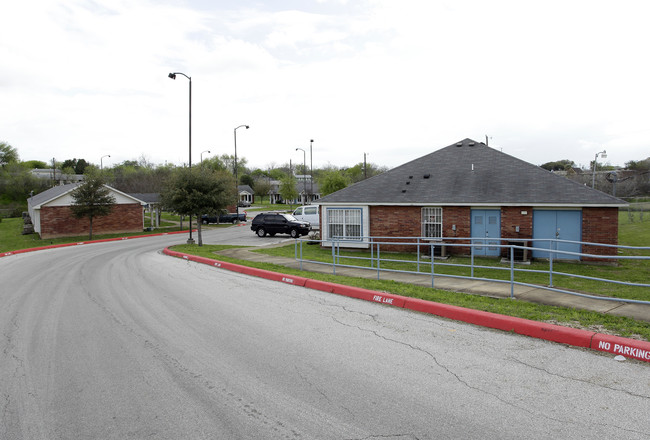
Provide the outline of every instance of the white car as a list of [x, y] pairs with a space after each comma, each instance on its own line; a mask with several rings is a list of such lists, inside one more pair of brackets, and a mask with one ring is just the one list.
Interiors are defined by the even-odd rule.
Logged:
[[312, 229], [319, 229], [320, 223], [320, 219], [318, 205], [299, 206], [292, 214], [295, 218], [301, 221], [308, 221], [311, 225]]

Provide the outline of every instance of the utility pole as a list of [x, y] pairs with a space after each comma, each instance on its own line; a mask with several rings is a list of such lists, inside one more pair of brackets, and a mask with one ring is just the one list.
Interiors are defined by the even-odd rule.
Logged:
[[367, 170], [366, 157], [366, 153], [364, 153], [364, 179], [367, 179]]

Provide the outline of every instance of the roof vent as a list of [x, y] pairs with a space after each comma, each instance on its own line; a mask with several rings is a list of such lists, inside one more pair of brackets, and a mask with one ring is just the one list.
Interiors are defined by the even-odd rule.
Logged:
[[410, 181], [408, 181], [407, 180], [406, 185], [409, 185], [410, 183]]
[[409, 175], [409, 179], [413, 179], [413, 178], [412, 174], [410, 177]]
[[424, 179], [428, 179], [430, 178], [430, 174], [428, 173], [426, 175], [425, 173], [423, 177]]
[[400, 192], [405, 193], [406, 191], [406, 189], [404, 189]]
[[462, 142], [458, 142], [456, 145], [456, 147], [462, 147], [463, 143]]
[[467, 144], [471, 147], [475, 146], [475, 143], [473, 142], [471, 142]]

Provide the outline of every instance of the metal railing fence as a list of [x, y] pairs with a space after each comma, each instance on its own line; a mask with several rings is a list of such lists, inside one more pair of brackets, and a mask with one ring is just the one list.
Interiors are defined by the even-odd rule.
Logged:
[[[596, 260], [633, 260], [650, 261], [650, 256], [650, 247], [628, 246], [554, 239], [513, 239], [509, 241], [532, 242], [538, 246], [524, 246], [517, 244], [508, 244], [494, 243], [509, 240], [503, 239], [487, 239], [467, 237], [446, 237], [434, 240], [423, 237], [363, 237], [359, 240], [352, 240], [335, 237], [327, 240], [295, 239], [294, 256], [303, 271], [303, 263], [330, 265], [335, 276], [337, 267], [368, 269], [375, 269], [379, 281], [381, 272], [397, 272], [422, 275], [427, 273], [431, 278], [431, 287], [435, 288], [435, 277], [456, 278], [510, 284], [510, 297], [514, 298], [514, 285], [538, 288], [561, 293], [600, 300], [644, 304], [650, 305], [650, 301], [594, 295], [567, 290], [554, 287], [554, 276], [563, 276], [627, 286], [650, 288], [650, 284], [633, 282], [595, 277], [554, 270], [553, 262], [565, 260], [562, 256], [585, 258]], [[604, 255], [569, 251], [557, 249], [563, 244], [623, 249], [647, 252], [649, 255], [638, 256], [613, 254]], [[540, 251], [548, 254], [548, 270], [524, 268], [514, 257], [517, 250], [530, 252]], [[451, 263], [443, 259], [436, 261], [435, 248], [440, 246], [470, 248], [469, 264]], [[507, 261], [507, 266], [489, 266], [476, 264], [477, 251], [487, 247], [507, 250], [508, 258], [502, 258], [502, 262]], [[303, 246], [305, 242], [324, 244], [331, 248], [331, 261], [310, 260], [303, 257]], [[548, 276], [548, 285], [533, 284], [515, 280], [515, 274], [521, 272], [544, 274]], [[341, 255], [341, 250], [348, 250], [345, 245], [351, 242], [368, 244], [369, 256], [357, 255]], [[415, 246], [415, 260], [393, 258], [395, 252], [384, 250], [396, 246], [407, 248]], [[509, 272], [509, 280], [474, 276], [476, 269]], [[436, 267], [456, 267], [469, 269], [469, 276], [436, 272]], [[401, 263], [415, 265], [415, 270], [411, 270], [381, 267], [387, 263]], [[342, 258], [346, 261], [364, 261], [366, 265], [342, 263]], [[548, 247], [539, 247], [539, 243], [548, 243]], [[429, 253], [423, 253], [422, 248], [427, 248]]]

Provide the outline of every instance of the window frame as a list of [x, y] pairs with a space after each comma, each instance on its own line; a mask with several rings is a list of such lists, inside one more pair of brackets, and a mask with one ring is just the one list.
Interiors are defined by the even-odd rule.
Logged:
[[[328, 237], [331, 238], [336, 237], [337, 240], [356, 241], [360, 242], [363, 241], [363, 208], [350, 208], [344, 207], [336, 208], [328, 208], [326, 212], [327, 214], [327, 219]], [[342, 226], [343, 234], [339, 235], [332, 234], [332, 227], [335, 226]], [[359, 235], [348, 235], [348, 233], [352, 227], [358, 227]], [[342, 222], [337, 222], [335, 223], [331, 220], [338, 220], [333, 217], [338, 214], [342, 213]], [[358, 218], [358, 223], [352, 222], [348, 222], [348, 220], [353, 220]]]
[[[428, 239], [443, 239], [443, 207], [426, 206], [421, 208], [421, 236]], [[428, 235], [426, 234], [432, 230], [439, 233], [435, 235]]]

